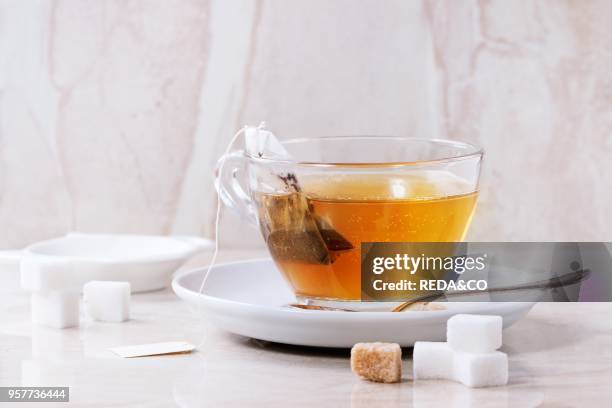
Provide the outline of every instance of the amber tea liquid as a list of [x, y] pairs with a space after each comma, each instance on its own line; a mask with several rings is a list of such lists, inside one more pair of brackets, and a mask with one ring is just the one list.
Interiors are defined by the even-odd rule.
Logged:
[[361, 242], [450, 242], [463, 240], [470, 222], [475, 206], [478, 192], [470, 192], [466, 182], [446, 172], [434, 171], [405, 175], [378, 174], [366, 175], [343, 175], [312, 178], [300, 177], [301, 193], [292, 195], [261, 195], [258, 200], [260, 225], [273, 258], [298, 297], [309, 299], [359, 301], [361, 293], [360, 272], [361, 265], [360, 248]]

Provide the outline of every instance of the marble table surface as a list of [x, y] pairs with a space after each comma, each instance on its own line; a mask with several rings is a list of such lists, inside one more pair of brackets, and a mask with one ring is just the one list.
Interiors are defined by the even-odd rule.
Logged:
[[[193, 307], [178, 299], [171, 290], [132, 295], [132, 320], [122, 324], [101, 323], [84, 320], [79, 328], [61, 330], [32, 326], [29, 317], [29, 298], [26, 293], [0, 289], [0, 386], [70, 386], [71, 406], [104, 406], [259, 407], [400, 407], [465, 407], [476, 406], [499, 407], [589, 407], [606, 406], [612, 399], [612, 303], [572, 304], [537, 304], [524, 319], [504, 331], [504, 351], [508, 353], [510, 362], [510, 384], [504, 387], [476, 389], [445, 381], [411, 381], [411, 349], [404, 350], [404, 382], [397, 384], [374, 384], [357, 379], [350, 371], [348, 349], [319, 349], [273, 344], [225, 333], [209, 325]], [[122, 359], [110, 352], [108, 347], [185, 339], [198, 345], [198, 350], [190, 354], [130, 359]], [[224, 252], [220, 260], [237, 260], [262, 255], [249, 252]]]

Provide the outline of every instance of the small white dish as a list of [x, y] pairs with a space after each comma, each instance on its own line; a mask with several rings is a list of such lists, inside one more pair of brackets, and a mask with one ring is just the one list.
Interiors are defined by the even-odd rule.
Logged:
[[446, 321], [452, 316], [459, 313], [502, 315], [504, 327], [508, 327], [527, 313], [535, 303], [531, 302], [467, 302], [443, 303], [448, 309], [437, 311], [375, 312], [354, 312], [301, 310], [285, 306], [297, 301], [270, 258], [221, 264], [214, 266], [205, 286], [205, 294], [200, 294], [199, 290], [206, 267], [181, 273], [173, 279], [172, 288], [179, 297], [193, 304], [200, 302], [207, 312], [206, 316], [220, 328], [233, 333], [262, 340], [297, 345], [325, 347], [352, 347], [356, 342], [371, 341], [395, 342], [403, 346], [412, 346], [417, 341], [444, 341], [446, 336]]
[[[20, 257], [21, 281], [22, 287], [32, 290], [59, 290], [75, 287], [81, 288], [86, 282], [97, 280], [128, 281], [133, 292], [153, 291], [168, 286], [173, 273], [194, 254], [211, 248], [215, 245], [210, 240], [196, 237], [179, 236], [126, 235], [70, 233], [65, 236], [33, 244], [18, 252], [0, 252], [0, 260], [6, 258], [6, 263]], [[35, 276], [27, 282], [24, 281], [24, 270], [29, 277]], [[30, 287], [34, 281], [36, 287]]]

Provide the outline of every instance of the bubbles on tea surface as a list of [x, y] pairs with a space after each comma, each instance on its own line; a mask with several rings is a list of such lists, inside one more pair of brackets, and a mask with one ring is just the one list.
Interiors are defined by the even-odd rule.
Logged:
[[449, 172], [443, 171], [420, 170], [405, 174], [383, 173], [361, 174], [338, 174], [331, 176], [300, 176], [304, 193], [310, 198], [326, 200], [368, 201], [399, 200], [417, 200], [448, 197], [472, 192], [469, 183]]

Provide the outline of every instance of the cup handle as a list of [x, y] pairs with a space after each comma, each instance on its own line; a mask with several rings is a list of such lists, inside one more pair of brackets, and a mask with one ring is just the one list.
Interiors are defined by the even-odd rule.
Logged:
[[257, 226], [256, 211], [255, 206], [249, 192], [248, 187], [244, 187], [245, 183], [246, 169], [247, 161], [242, 152], [239, 151], [230, 153], [221, 157], [217, 163], [216, 172], [215, 187], [222, 201], [227, 207], [231, 209], [252, 226]]

